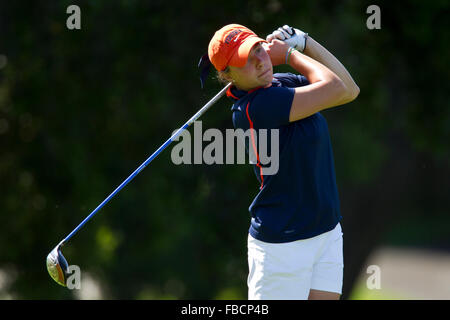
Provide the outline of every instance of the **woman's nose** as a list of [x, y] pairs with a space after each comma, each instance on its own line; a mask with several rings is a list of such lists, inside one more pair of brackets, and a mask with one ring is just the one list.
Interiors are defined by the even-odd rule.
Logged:
[[263, 61], [262, 57], [257, 57], [259, 56], [255, 57], [255, 61], [256, 65], [257, 68], [261, 68], [264, 64], [263, 65]]

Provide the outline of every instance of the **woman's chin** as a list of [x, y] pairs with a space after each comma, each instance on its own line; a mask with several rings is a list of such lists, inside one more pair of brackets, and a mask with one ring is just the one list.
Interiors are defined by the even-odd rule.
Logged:
[[270, 74], [266, 75], [264, 78], [265, 82], [264, 80], [264, 85], [262, 86], [267, 87], [271, 86], [273, 79], [273, 74], [271, 71]]

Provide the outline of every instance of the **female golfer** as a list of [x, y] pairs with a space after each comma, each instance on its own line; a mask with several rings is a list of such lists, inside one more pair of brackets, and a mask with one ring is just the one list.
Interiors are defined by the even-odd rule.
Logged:
[[[340, 208], [334, 168], [333, 154], [326, 119], [320, 114], [322, 110], [350, 102], [358, 96], [359, 89], [343, 65], [328, 51], [304, 32], [287, 26], [277, 29], [265, 41], [243, 25], [231, 24], [219, 29], [210, 41], [208, 51], [209, 59], [218, 72], [219, 78], [233, 84], [226, 94], [235, 102], [232, 108], [233, 125], [244, 130], [252, 129], [247, 148], [256, 155], [255, 173], [260, 185], [259, 191], [249, 208], [251, 219], [248, 238], [248, 299], [339, 299], [342, 290], [343, 268], [343, 250]], [[260, 129], [266, 129], [266, 137], [278, 129], [278, 172], [267, 172], [258, 154], [258, 138], [264, 139]], [[273, 74], [273, 66], [287, 64], [300, 74]]]

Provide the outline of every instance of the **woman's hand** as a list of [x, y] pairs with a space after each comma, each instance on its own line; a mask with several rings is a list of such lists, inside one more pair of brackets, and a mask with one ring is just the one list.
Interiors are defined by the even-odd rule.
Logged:
[[264, 43], [264, 48], [269, 55], [270, 58], [273, 66], [281, 65], [286, 63], [286, 56], [288, 49], [289, 51], [290, 46], [284, 42], [276, 39], [275, 39], [268, 43]]
[[287, 25], [285, 25], [277, 29], [266, 37], [266, 41], [271, 42], [274, 38], [286, 42], [290, 46], [301, 52], [303, 52], [305, 48], [306, 44], [306, 38], [309, 36], [304, 32], [298, 29], [293, 28]]

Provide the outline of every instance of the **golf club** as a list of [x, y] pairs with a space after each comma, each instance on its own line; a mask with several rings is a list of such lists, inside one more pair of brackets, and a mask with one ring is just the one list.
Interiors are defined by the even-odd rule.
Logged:
[[102, 202], [68, 235], [48, 254], [46, 261], [47, 269], [51, 277], [59, 284], [65, 287], [67, 286], [67, 279], [69, 275], [68, 270], [69, 266], [61, 251], [61, 247], [68, 242], [68, 240], [84, 226], [86, 222], [90, 220], [93, 216], [139, 173], [173, 141], [186, 129], [225, 94], [225, 93], [232, 83], [229, 83], [206, 104], [191, 118], [180, 128], [161, 146], [146, 160], [125, 180]]

